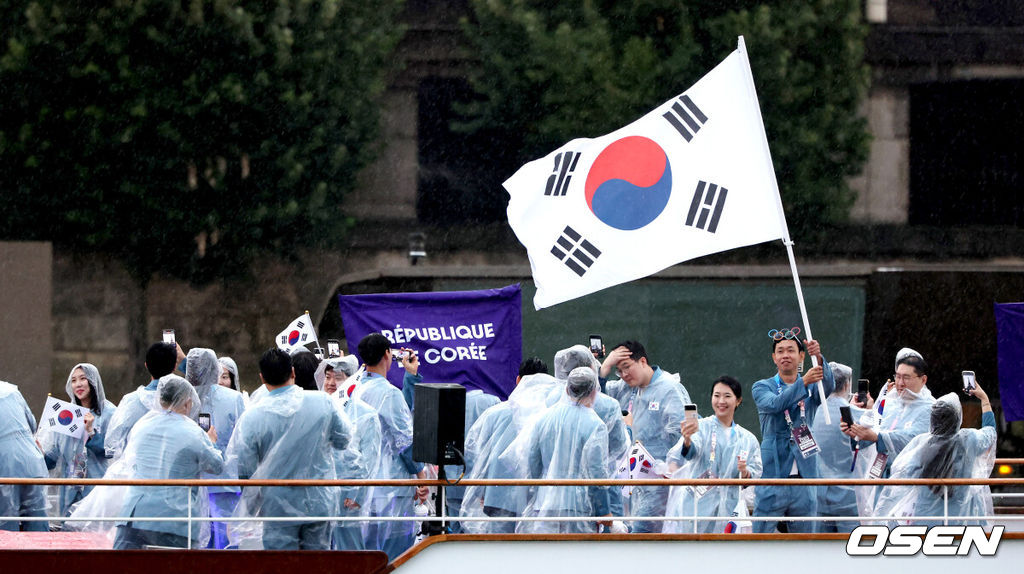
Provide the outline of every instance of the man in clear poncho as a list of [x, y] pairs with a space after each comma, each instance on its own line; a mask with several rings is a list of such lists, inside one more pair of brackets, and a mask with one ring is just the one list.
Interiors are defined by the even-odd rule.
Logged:
[[105, 437], [105, 449], [108, 458], [118, 458], [126, 445], [132, 428], [138, 421], [150, 411], [159, 408], [159, 401], [156, 392], [159, 379], [172, 373], [178, 363], [185, 358], [179, 347], [175, 344], [160, 342], [152, 344], [147, 351], [144, 364], [152, 378], [150, 382], [125, 395], [118, 405], [118, 410], [111, 419]]
[[[533, 426], [533, 421], [545, 411], [548, 394], [559, 385], [557, 380], [545, 372], [531, 372], [536, 369], [530, 365], [544, 366], [542, 362], [524, 363], [516, 387], [507, 400], [486, 410], [468, 431], [465, 439], [466, 479], [496, 479], [526, 477], [526, 471], [515, 458], [506, 458], [502, 456], [519, 436]], [[465, 491], [460, 516], [469, 517], [514, 518], [522, 515], [527, 505], [528, 488], [519, 486], [468, 486]], [[513, 520], [501, 521], [467, 521], [462, 523], [463, 531], [469, 533], [515, 533], [517, 523]]]
[[[498, 397], [486, 393], [478, 389], [467, 390], [466, 397], [464, 429], [468, 432], [485, 411], [501, 402]], [[466, 489], [461, 486], [446, 486], [444, 490], [448, 516], [459, 516]], [[449, 482], [455, 481], [466, 470], [458, 465], [448, 465], [444, 467], [446, 478]], [[462, 532], [462, 522], [451, 522], [450, 531], [457, 534]]]
[[[269, 349], [260, 359], [260, 379], [269, 391], [264, 398], [247, 409], [238, 420], [228, 450], [228, 464], [235, 464], [240, 479], [336, 479], [333, 451], [345, 449], [352, 438], [349, 425], [326, 394], [316, 391], [306, 391], [295, 385], [295, 375], [290, 355], [279, 349]], [[295, 521], [283, 521], [244, 523], [230, 530], [232, 542], [243, 548], [254, 546], [256, 539], [261, 539], [263, 548], [286, 550], [308, 549], [325, 550], [330, 549], [330, 523], [306, 520], [311, 516], [335, 516], [339, 510], [337, 489], [330, 487], [272, 487], [246, 486], [234, 515], [256, 517], [294, 517]]]
[[[994, 464], [996, 439], [995, 417], [987, 394], [977, 385], [970, 393], [982, 401], [982, 429], [961, 429], [962, 411], [960, 400], [953, 392], [943, 396], [930, 406], [930, 431], [912, 439], [896, 458], [892, 466], [892, 478], [906, 479], [915, 478], [989, 478]], [[949, 524], [979, 524], [977, 520], [955, 520], [959, 516], [991, 516], [993, 512], [991, 491], [988, 486], [975, 485], [941, 486], [894, 486], [883, 487], [874, 511], [876, 515], [887, 518], [890, 526], [900, 524], [939, 525], [944, 523], [944, 489], [948, 487], [948, 508]], [[936, 520], [913, 520], [905, 518], [912, 516], [935, 516]]]
[[[879, 431], [869, 425], [856, 424], [849, 426], [841, 424], [844, 433], [860, 440], [861, 449], [874, 444], [877, 451], [874, 462], [881, 466], [883, 462], [885, 470], [881, 473], [881, 477], [890, 477], [893, 461], [912, 439], [920, 434], [928, 432], [930, 412], [934, 399], [927, 385], [927, 363], [918, 355], [908, 355], [898, 360], [895, 377], [896, 389], [899, 400], [899, 408], [890, 412], [887, 398], [887, 408], [883, 414]], [[869, 398], [868, 407], [873, 406], [873, 401]]]
[[[320, 390], [329, 394], [336, 408], [341, 410], [350, 424], [353, 438], [346, 449], [333, 451], [337, 479], [370, 479], [376, 476], [380, 463], [380, 452], [382, 444], [381, 424], [376, 411], [362, 400], [350, 398], [341, 386], [355, 373], [358, 365], [354, 356], [350, 356], [327, 359], [321, 363], [315, 375], [315, 380]], [[333, 527], [331, 549], [342, 550], [365, 550], [365, 522], [353, 521], [338, 521]], [[348, 517], [369, 516], [373, 487], [338, 487], [340, 502], [340, 515]]]
[[[390, 342], [381, 333], [371, 333], [363, 338], [358, 345], [359, 355], [363, 362], [365, 371], [350, 398], [363, 401], [376, 411], [381, 425], [382, 439], [380, 453], [381, 461], [375, 478], [390, 479], [409, 479], [415, 477], [415, 468], [410, 467], [411, 459], [402, 453], [412, 446], [413, 429], [411, 412], [401, 391], [391, 384], [385, 376], [393, 361]], [[413, 545], [415, 537], [413, 520], [407, 521], [371, 521], [368, 525], [366, 536], [367, 549], [383, 550], [392, 560]], [[413, 517], [414, 487], [379, 487], [374, 487], [370, 504], [370, 517]]]
[[[609, 451], [607, 455], [610, 476], [613, 476], [618, 466], [624, 459], [630, 447], [629, 433], [622, 415], [619, 401], [599, 390], [594, 402], [593, 409], [607, 426]], [[547, 402], [549, 406], [566, 399], [565, 382], [570, 372], [579, 367], [590, 367], [597, 375], [600, 370], [600, 364], [589, 349], [581, 344], [556, 352], [554, 359], [554, 376], [561, 384], [549, 394]], [[609, 497], [610, 511], [613, 516], [620, 517], [624, 515], [622, 489], [618, 487], [609, 488]]]
[[[57, 473], [60, 478], [102, 478], [109, 464], [104, 445], [107, 427], [115, 414], [117, 408], [106, 399], [101, 378], [97, 368], [90, 363], [80, 363], [71, 370], [65, 387], [70, 401], [85, 406], [89, 411], [85, 417], [86, 433], [83, 438], [75, 438], [64, 434], [43, 430], [38, 434], [37, 439], [44, 454], [47, 467]], [[72, 506], [89, 493], [93, 487], [61, 485], [58, 490], [59, 517], [69, 516]]]
[[[157, 391], [161, 408], [150, 412], [135, 425], [123, 456], [132, 472], [130, 479], [198, 479], [201, 472], [220, 473], [224, 466], [223, 454], [213, 445], [217, 437], [215, 428], [205, 433], [192, 419], [199, 411], [199, 398], [191, 384], [177, 375], [167, 375], [159, 380]], [[140, 518], [118, 523], [113, 549], [140, 549], [150, 546], [185, 548], [206, 547], [210, 528], [203, 522], [192, 522], [190, 531], [186, 521], [162, 522], [146, 521], [147, 518], [206, 516], [207, 504], [205, 489], [197, 487], [153, 486], [130, 486], [119, 516]]]
[[[567, 400], [557, 402], [544, 413], [529, 432], [529, 444], [527, 452], [528, 477], [536, 479], [606, 479], [610, 477], [608, 457], [608, 438], [606, 425], [593, 410], [594, 401], [599, 391], [598, 378], [591, 366], [575, 368], [567, 376], [565, 389]], [[535, 493], [523, 515], [531, 517], [574, 517], [610, 516], [608, 486], [535, 486]], [[587, 521], [524, 521], [520, 525], [517, 531], [531, 533], [594, 533], [598, 531], [598, 523]], [[600, 523], [611, 527], [609, 520]]]
[[[715, 381], [712, 388], [711, 401], [714, 414], [696, 421], [689, 419], [683, 423], [682, 436], [668, 454], [669, 470], [673, 479], [734, 478], [760, 478], [762, 471], [760, 448], [756, 436], [734, 422], [735, 409], [742, 403], [742, 388], [737, 380], [725, 375]], [[664, 531], [676, 533], [724, 533], [729, 517], [738, 515], [737, 508], [740, 503], [740, 486], [672, 486], [665, 516], [721, 516], [723, 520], [713, 521], [671, 521], [666, 523]]]
[[[200, 399], [201, 413], [210, 415], [210, 425], [217, 430], [216, 448], [222, 452], [226, 452], [238, 420], [246, 408], [244, 397], [237, 391], [218, 384], [222, 368], [217, 356], [211, 349], [193, 348], [188, 352], [186, 360], [186, 378], [195, 388]], [[210, 512], [212, 517], [229, 517], [233, 514], [241, 490], [235, 486], [213, 486], [208, 488], [210, 499]], [[228, 545], [227, 527], [225, 522], [212, 522], [212, 532], [211, 547], [224, 548]], [[220, 474], [203, 473], [202, 479], [237, 479], [237, 470], [228, 465]]]
[[[832, 362], [830, 366], [835, 380], [835, 390], [828, 396], [826, 405], [820, 406], [811, 428], [821, 450], [819, 454], [819, 473], [822, 478], [863, 478], [875, 457], [875, 447], [868, 445], [856, 453], [856, 461], [849, 437], [843, 433], [836, 422], [841, 420], [840, 407], [850, 407], [853, 420], [870, 425], [873, 420], [872, 412], [850, 405], [852, 382], [852, 368], [843, 364]], [[872, 486], [829, 485], [818, 487], [818, 515], [823, 517], [860, 516], [870, 511]], [[824, 521], [820, 526], [820, 532], [850, 532], [860, 524], [855, 520], [838, 521]], [[833, 424], [825, 425], [822, 411], [826, 407], [829, 411]]]
[[[0, 420], [4, 421], [0, 437], [0, 476], [16, 478], [47, 478], [47, 471], [43, 456], [33, 439], [36, 428], [36, 420], [23, 397], [15, 385], [0, 380]], [[0, 485], [0, 516], [46, 517], [46, 504], [45, 487], [36, 485], [8, 485]], [[0, 530], [19, 531], [48, 531], [47, 521], [14, 521], [0, 521]]]
[[[608, 395], [619, 401], [621, 410], [628, 411], [625, 420], [632, 433], [633, 440], [641, 442], [648, 452], [663, 465], [668, 451], [681, 438], [681, 426], [684, 416], [684, 405], [690, 403], [690, 398], [678, 375], [665, 372], [660, 367], [650, 364], [645, 349], [639, 342], [627, 341], [615, 347], [607, 356], [600, 369], [600, 376], [607, 377], [613, 368], [617, 370], [621, 380], [608, 381], [605, 388]], [[633, 488], [629, 503], [629, 516], [664, 516], [669, 492], [668, 486], [638, 486]], [[633, 521], [630, 528], [632, 532], [647, 533], [662, 531], [663, 523], [659, 521]]]

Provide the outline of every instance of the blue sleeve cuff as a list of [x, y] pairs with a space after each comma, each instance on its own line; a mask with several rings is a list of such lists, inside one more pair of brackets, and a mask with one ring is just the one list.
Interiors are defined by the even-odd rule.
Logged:
[[988, 411], [990, 412], [982, 412], [982, 427], [988, 427], [995, 428], [996, 425], [995, 422], [994, 412]]
[[[886, 443], [882, 438], [881, 433], [879, 433], [878, 440], [874, 443], [876, 446], [877, 452], [883, 454], [887, 454], [887, 447]], [[870, 444], [872, 443], [867, 443]]]
[[604, 516], [610, 514], [609, 494], [608, 487], [591, 487], [591, 500], [594, 510], [594, 516]]
[[414, 475], [423, 470], [424, 464], [413, 461], [412, 456], [412, 447], [411, 445], [400, 453], [399, 457], [407, 472]]

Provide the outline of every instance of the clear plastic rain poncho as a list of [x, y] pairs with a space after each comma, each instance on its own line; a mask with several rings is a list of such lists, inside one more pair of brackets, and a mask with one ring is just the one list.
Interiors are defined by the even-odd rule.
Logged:
[[232, 375], [234, 382], [233, 390], [241, 391], [241, 381], [238, 368], [236, 362], [231, 357], [224, 356], [218, 357], [218, 361], [221, 367]]
[[[210, 415], [211, 426], [216, 429], [217, 437], [216, 448], [222, 452], [226, 452], [238, 421], [246, 407], [245, 401], [240, 392], [218, 385], [221, 364], [213, 350], [201, 348], [192, 348], [186, 357], [186, 378], [195, 388], [200, 400], [201, 407], [199, 412]], [[237, 470], [229, 463], [220, 474], [203, 474], [202, 479], [237, 479]], [[209, 487], [210, 493], [239, 493], [240, 488], [232, 486]], [[198, 414], [194, 418], [198, 421]]]
[[[952, 392], [933, 402], [930, 411], [930, 431], [914, 438], [899, 454], [892, 466], [891, 478], [989, 478], [994, 464], [997, 438], [994, 415], [990, 412], [983, 413], [983, 429], [961, 429], [962, 409], [959, 398]], [[930, 525], [943, 524], [944, 504], [944, 487], [940, 485], [926, 486], [884, 486], [875, 507], [875, 515], [887, 518], [890, 526], [896, 524], [917, 524]], [[954, 520], [958, 516], [991, 516], [993, 511], [991, 491], [988, 486], [972, 485], [948, 486], [948, 514], [951, 518], [948, 524], [978, 524], [978, 521]], [[911, 516], [936, 516], [937, 520], [912, 520], [904, 518]]]
[[[821, 478], [866, 478], [877, 453], [874, 444], [861, 442], [855, 457], [851, 444], [851, 438], [841, 431], [839, 424], [841, 420], [840, 407], [849, 406], [854, 422], [866, 426], [874, 426], [877, 420], [870, 410], [861, 409], [850, 404], [852, 384], [852, 370], [849, 366], [830, 361], [836, 389], [828, 398], [825, 407], [819, 406], [811, 430], [821, 450], [817, 455], [819, 464], [819, 474]], [[868, 485], [858, 486], [829, 485], [817, 487], [818, 511], [819, 516], [864, 516], [870, 513], [873, 505], [873, 487]], [[858, 521], [823, 522], [821, 532], [849, 532], [858, 525]], [[825, 424], [822, 408], [828, 408], [833, 424]]]
[[[464, 427], [467, 433], [486, 410], [502, 402], [498, 397], [486, 393], [478, 389], [466, 390]], [[450, 514], [456, 516], [461, 513], [461, 502], [465, 494], [465, 486], [445, 486], [445, 495]], [[447, 481], [453, 482], [466, 472], [461, 465], [446, 465], [444, 468]], [[452, 530], [456, 532], [460, 529], [456, 528]]]
[[[337, 409], [329, 396], [319, 391], [306, 391], [295, 385], [286, 385], [269, 391], [258, 403], [250, 405], [237, 423], [227, 451], [228, 465], [237, 470], [240, 479], [336, 479], [334, 450], [346, 449], [351, 439], [351, 429], [342, 412]], [[312, 522], [301, 518], [311, 516], [335, 516], [339, 510], [338, 491], [336, 487], [251, 487], [244, 487], [235, 513], [235, 517], [297, 517], [295, 521], [273, 522], [237, 522], [229, 526], [229, 537], [232, 543], [242, 548], [293, 549], [330, 549], [330, 529], [324, 527], [322, 539], [291, 539], [288, 528]]]
[[[891, 420], [897, 416], [903, 405], [898, 393], [894, 384], [890, 390], [886, 384], [882, 386], [876, 399], [873, 410], [877, 413], [877, 417], [881, 419], [885, 418]], [[899, 350], [896, 355], [894, 365], [894, 372], [898, 367], [899, 361], [907, 357], [916, 357], [923, 360], [923, 356], [916, 351], [910, 348], [904, 347]]]
[[[106, 399], [101, 378], [97, 368], [90, 363], [81, 363], [72, 368], [66, 383], [66, 391], [71, 402], [78, 403], [72, 389], [72, 378], [77, 369], [81, 369], [89, 383], [95, 402], [91, 410], [94, 417], [93, 426], [94, 436], [85, 435], [79, 439], [42, 428], [35, 437], [43, 451], [47, 465], [52, 471], [53, 476], [61, 478], [102, 478], [111, 462], [106, 456], [104, 444], [108, 423], [115, 417], [116, 406]], [[79, 501], [92, 490], [93, 486], [73, 486], [61, 485], [58, 490], [58, 516], [69, 516], [73, 504]]]
[[[667, 461], [678, 468], [670, 477], [676, 479], [740, 478], [738, 464], [740, 458], [744, 459], [752, 479], [761, 478], [762, 468], [759, 443], [754, 435], [734, 422], [730, 427], [724, 427], [715, 415], [700, 419], [697, 432], [692, 435], [690, 446], [684, 450], [684, 438], [680, 439], [669, 452]], [[740, 499], [741, 487], [737, 486], [671, 486], [665, 516], [719, 516], [724, 518], [718, 521], [698, 521], [695, 528], [693, 521], [666, 522], [663, 532], [682, 533], [724, 533], [731, 517], [736, 517], [746, 512], [737, 510]]]
[[[132, 431], [124, 455], [132, 479], [199, 479], [202, 472], [218, 474], [224, 467], [223, 455], [192, 418], [199, 412], [200, 401], [195, 389], [189, 382], [175, 375], [168, 375], [160, 379], [157, 390], [161, 409], [149, 413], [140, 420]], [[208, 496], [205, 488], [170, 486], [129, 486], [119, 516], [136, 517], [140, 519], [117, 523], [135, 529], [192, 538], [192, 547], [205, 548], [209, 539], [209, 522], [192, 522], [190, 534], [187, 522], [149, 522], [145, 518], [208, 516]]]
[[[894, 388], [886, 398], [886, 409], [877, 428], [878, 438], [876, 445], [878, 452], [884, 452], [887, 456], [886, 474], [882, 477], [887, 476], [896, 457], [913, 438], [928, 431], [930, 410], [935, 400], [926, 384], [917, 394], [906, 387], [899, 395]], [[890, 402], [899, 406], [890, 412]]]
[[125, 395], [117, 406], [117, 410], [109, 422], [104, 443], [107, 457], [113, 459], [119, 459], [127, 443], [129, 434], [136, 423], [151, 410], [158, 410], [160, 407], [155, 385], [150, 384], [146, 386], [140, 386], [134, 391]]
[[[33, 434], [36, 430], [36, 421], [27, 404], [15, 385], [0, 380], [0, 420], [4, 421], [0, 436], [0, 477], [47, 478], [47, 472], [43, 456], [33, 440]], [[33, 485], [0, 485], [0, 516], [46, 517], [45, 487]], [[45, 521], [23, 523], [26, 530], [45, 531], [49, 528]], [[21, 527], [18, 521], [0, 521], [0, 530], [19, 531]]]
[[[465, 456], [467, 465], [465, 475], [466, 479], [493, 479], [526, 477], [525, 469], [507, 466], [502, 456], [515, 439], [526, 429], [532, 426], [532, 422], [545, 411], [547, 398], [552, 389], [561, 386], [555, 378], [547, 374], [537, 374], [523, 376], [506, 401], [487, 409], [467, 432], [465, 443]], [[521, 516], [527, 505], [528, 487], [504, 486], [469, 486], [465, 488], [460, 515], [464, 517], [512, 517]], [[461, 523], [463, 531], [469, 533], [509, 533], [515, 531], [515, 521], [466, 521]]]
[[[352, 354], [344, 357], [338, 357], [326, 359], [320, 362], [314, 374], [314, 380], [317, 386], [318, 390], [324, 391], [324, 387], [326, 379], [326, 371], [329, 366], [337, 379], [339, 374], [343, 374], [347, 383], [348, 378], [355, 374], [358, 368], [358, 361]], [[346, 397], [351, 396], [351, 392], [347, 392]]]
[[[576, 368], [568, 374], [566, 385], [567, 400], [561, 401], [544, 412], [528, 432], [528, 446], [525, 459], [527, 478], [544, 479], [606, 479], [610, 477], [608, 457], [608, 437], [605, 425], [593, 410], [592, 405], [599, 392], [598, 376], [590, 366]], [[608, 486], [540, 486], [534, 488], [534, 494], [523, 515], [529, 517], [573, 517], [604, 516], [610, 514]], [[516, 532], [535, 533], [593, 533], [598, 531], [597, 521], [561, 522], [523, 521]]]
[[[377, 411], [361, 400], [348, 398], [339, 388], [331, 397], [335, 407], [343, 411], [351, 427], [353, 439], [346, 449], [333, 451], [337, 479], [372, 479], [377, 475], [381, 460], [382, 434], [381, 424]], [[340, 509], [340, 516], [370, 516], [373, 487], [348, 487], [339, 487]], [[365, 522], [336, 522], [334, 527], [332, 548], [340, 550], [365, 550]]]
[[[153, 390], [142, 387], [125, 396], [109, 424], [105, 442], [105, 450], [109, 457], [112, 451], [117, 454], [111, 461], [103, 475], [103, 479], [129, 479], [133, 474], [132, 461], [125, 456], [127, 441], [135, 426], [151, 413], [163, 411], [159, 398], [160, 387], [167, 381], [176, 380], [188, 384], [183, 378], [172, 374], [160, 378]], [[120, 516], [121, 506], [128, 493], [128, 487], [121, 485], [101, 485], [94, 488], [72, 509], [70, 517], [74, 519], [65, 523], [65, 530], [101, 532], [113, 537], [114, 523], [106, 521], [88, 520], [98, 518]], [[111, 435], [116, 425], [118, 429], [117, 433], [125, 440], [125, 444], [111, 449]], [[199, 412], [198, 394], [190, 414]]]
[[[363, 401], [377, 412], [381, 424], [382, 442], [380, 452], [380, 463], [375, 478], [390, 479], [408, 479], [413, 476], [402, 459], [401, 453], [412, 444], [413, 429], [411, 412], [401, 391], [395, 387], [385, 378], [374, 373], [363, 372], [350, 378], [338, 391], [347, 393], [350, 387], [354, 388], [349, 399]], [[412, 516], [414, 487], [388, 487], [378, 486], [373, 489], [370, 505], [370, 516]], [[378, 550], [390, 547], [388, 541], [397, 539], [413, 541], [413, 521], [403, 522], [378, 522], [369, 537], [373, 539], [366, 542]]]

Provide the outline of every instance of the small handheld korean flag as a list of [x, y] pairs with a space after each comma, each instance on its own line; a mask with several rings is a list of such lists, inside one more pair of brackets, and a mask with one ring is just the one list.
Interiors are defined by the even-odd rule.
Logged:
[[721, 251], [789, 237], [746, 54], [741, 41], [739, 48], [693, 86], [627, 126], [595, 139], [575, 139], [547, 155], [524, 165], [503, 184], [510, 196], [507, 212], [509, 224], [527, 250], [537, 291], [533, 304], [540, 309], [653, 274], [678, 263]]
[[311, 342], [317, 342], [317, 335], [312, 325], [312, 321], [307, 311], [306, 313], [298, 317], [294, 320], [281, 332], [277, 335], [276, 342], [279, 349], [290, 351], [298, 347], [302, 347]]
[[86, 411], [82, 406], [48, 396], [40, 420], [40, 426], [44, 428], [79, 439], [84, 436], [85, 428], [84, 416]]

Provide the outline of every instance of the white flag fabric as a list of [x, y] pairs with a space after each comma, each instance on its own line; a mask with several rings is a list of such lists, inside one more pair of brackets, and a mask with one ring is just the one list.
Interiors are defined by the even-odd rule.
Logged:
[[281, 332], [277, 335], [276, 342], [279, 349], [290, 351], [296, 348], [305, 346], [306, 344], [317, 341], [317, 336], [308, 313], [298, 317], [294, 320]]
[[789, 237], [746, 54], [741, 39], [739, 48], [692, 87], [631, 124], [596, 139], [575, 139], [543, 158], [527, 163], [503, 184], [510, 197], [507, 212], [509, 223], [528, 253], [537, 290], [534, 303], [537, 310], [655, 273], [675, 264], [712, 253]]
[[83, 407], [48, 395], [40, 421], [40, 428], [47, 428], [51, 431], [81, 439], [85, 432], [84, 416], [87, 410]]

